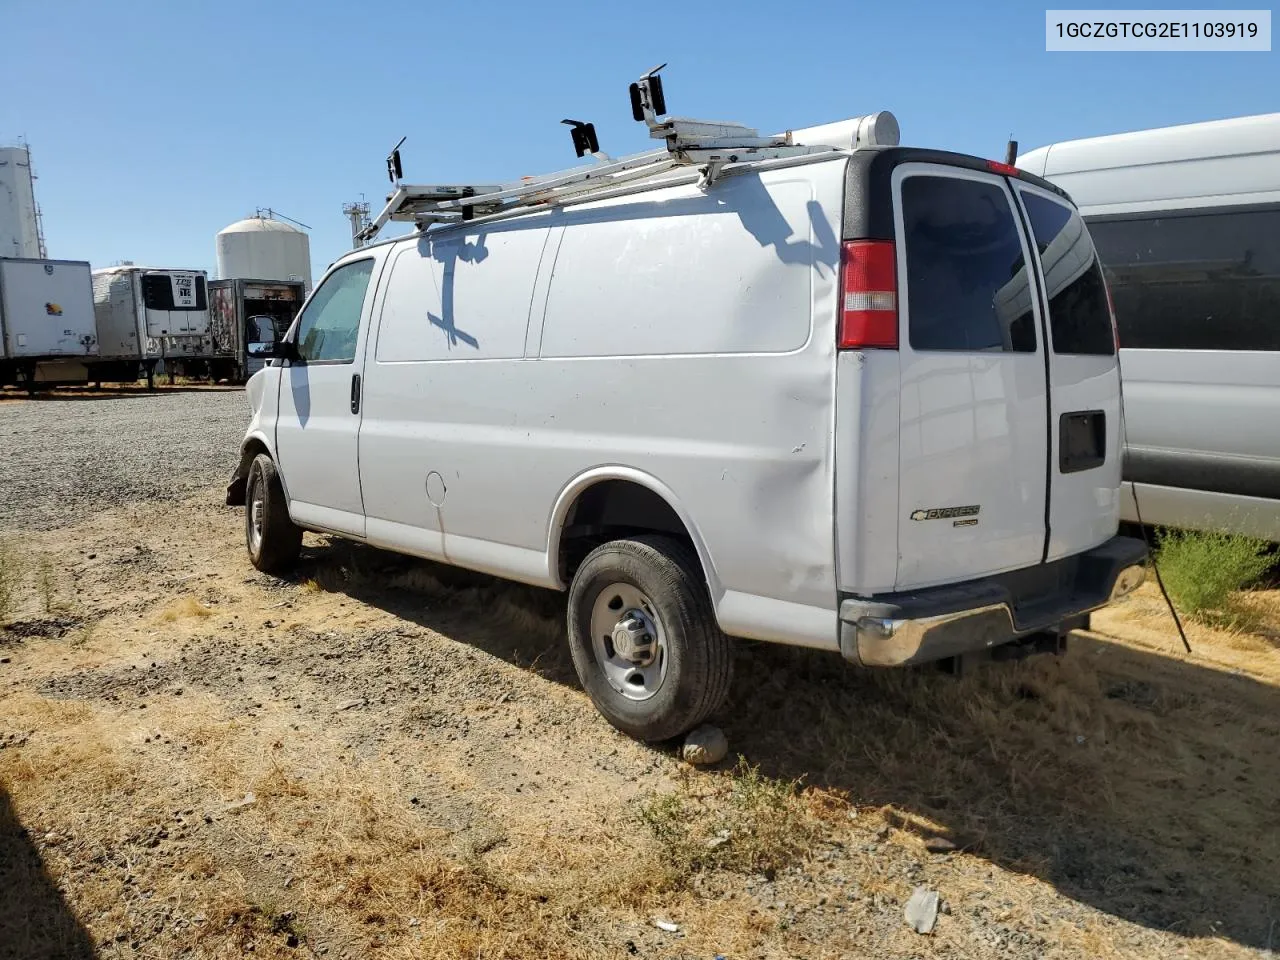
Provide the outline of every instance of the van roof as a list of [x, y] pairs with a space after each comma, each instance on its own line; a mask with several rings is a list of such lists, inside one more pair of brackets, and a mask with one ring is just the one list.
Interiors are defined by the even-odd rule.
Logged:
[[1030, 151], [1018, 158], [1017, 165], [1032, 174], [1052, 178], [1059, 175], [1149, 164], [1280, 152], [1280, 112], [1219, 120], [1186, 124], [1059, 142]]
[[[877, 199], [870, 204], [845, 204], [844, 237], [872, 237], [884, 233], [889, 237], [893, 236], [891, 199], [889, 185], [893, 169], [904, 162], [930, 163], [988, 172], [992, 172], [995, 161], [972, 155], [920, 147], [886, 146], [868, 146], [782, 161], [761, 161], [737, 166], [738, 171], [750, 167], [803, 165], [840, 159], [851, 160], [848, 177], [867, 177], [869, 194]], [[383, 238], [350, 251], [335, 259], [326, 269], [356, 259], [377, 247], [419, 239], [423, 232], [415, 229], [404, 234]], [[666, 174], [634, 184], [630, 189], [638, 193], [696, 180], [696, 171], [685, 170]], [[1059, 186], [1023, 169], [995, 171], [1035, 185], [1071, 201], [1069, 195]], [[504, 219], [546, 214], [553, 207], [531, 207], [516, 213], [500, 215]], [[485, 217], [459, 224], [452, 224], [427, 231], [455, 229], [468, 224], [484, 224]]]
[[847, 177], [843, 230], [843, 239], [893, 239], [895, 235], [891, 182], [894, 169], [904, 163], [927, 163], [985, 172], [996, 172], [1032, 184], [1072, 202], [1071, 197], [1061, 187], [1022, 169], [1010, 168], [999, 162], [970, 155], [926, 148], [906, 147], [874, 147], [852, 152]]
[[1059, 143], [1035, 150], [1017, 159], [1020, 167], [1053, 180], [1070, 192], [1085, 216], [1126, 215], [1181, 209], [1273, 203], [1280, 199], [1280, 113], [1168, 127]]

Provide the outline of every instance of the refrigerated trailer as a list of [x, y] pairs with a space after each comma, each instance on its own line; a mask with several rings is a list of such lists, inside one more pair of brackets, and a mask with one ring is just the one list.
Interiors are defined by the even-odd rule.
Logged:
[[269, 344], [282, 340], [306, 298], [303, 282], [256, 279], [227, 279], [209, 281], [210, 332], [213, 344], [213, 358], [211, 362], [211, 376], [242, 382], [264, 366], [266, 360], [248, 354], [248, 344]]
[[80, 261], [15, 258], [0, 258], [0, 385], [22, 383], [32, 388], [39, 382], [59, 382], [66, 368], [79, 368], [98, 354], [99, 347], [96, 333], [89, 263]]
[[93, 299], [100, 349], [98, 362], [90, 365], [89, 379], [120, 381], [135, 380], [143, 373], [151, 384], [157, 365], [163, 362], [168, 373], [205, 373], [213, 351], [209, 322], [207, 281], [205, 271], [141, 267], [127, 264], [93, 271]]

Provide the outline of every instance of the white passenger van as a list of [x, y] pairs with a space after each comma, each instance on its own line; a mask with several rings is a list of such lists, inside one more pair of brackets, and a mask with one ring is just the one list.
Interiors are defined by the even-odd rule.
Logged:
[[1233, 530], [1280, 541], [1280, 237], [1280, 113], [1163, 128], [1054, 144], [1019, 157], [1018, 166], [1067, 190], [1086, 219], [1107, 273], [1119, 327], [1128, 444], [1123, 476], [1132, 483], [1122, 494], [1122, 518], [1177, 527]]
[[[1062, 192], [1007, 165], [951, 153], [896, 147], [896, 123], [880, 115], [793, 134], [768, 160], [728, 149], [724, 167], [685, 163], [706, 155], [667, 140], [673, 159], [661, 172], [559, 198], [536, 187], [511, 187], [509, 207], [483, 205], [479, 188], [423, 188], [419, 233], [351, 251], [329, 268], [269, 366], [248, 382], [252, 418], [227, 503], [245, 505], [248, 554], [260, 570], [283, 571], [297, 557], [304, 528], [568, 592], [568, 639], [581, 682], [607, 720], [633, 737], [661, 741], [693, 727], [718, 707], [730, 684], [730, 635], [829, 650], [868, 667], [922, 663], [1023, 640], [1040, 647], [1143, 579], [1144, 544], [1116, 536], [1119, 518], [1119, 383], [1110, 310], [1087, 230]], [[475, 197], [470, 219], [432, 223], [437, 214], [467, 204], [449, 196]]]

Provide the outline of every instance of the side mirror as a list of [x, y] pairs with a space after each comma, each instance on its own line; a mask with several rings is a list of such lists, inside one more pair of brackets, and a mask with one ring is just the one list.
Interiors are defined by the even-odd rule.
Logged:
[[246, 348], [248, 355], [255, 358], [264, 359], [277, 359], [298, 362], [300, 358], [295, 345], [292, 341], [282, 340], [274, 342], [249, 343]]

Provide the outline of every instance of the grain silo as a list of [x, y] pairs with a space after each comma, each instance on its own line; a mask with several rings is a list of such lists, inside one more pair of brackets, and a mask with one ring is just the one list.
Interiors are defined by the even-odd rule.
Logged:
[[38, 208], [35, 203], [33, 178], [29, 150], [25, 145], [11, 147], [0, 147], [0, 257], [40, 259], [45, 257], [40, 229]]
[[272, 211], [266, 210], [227, 226], [216, 235], [217, 272], [220, 279], [301, 280], [309, 293], [312, 286], [311, 264], [308, 235], [297, 227], [274, 218]]

